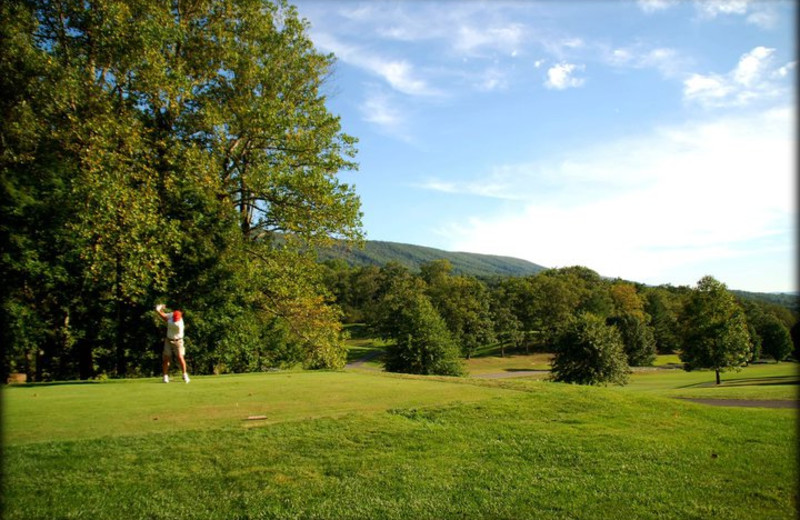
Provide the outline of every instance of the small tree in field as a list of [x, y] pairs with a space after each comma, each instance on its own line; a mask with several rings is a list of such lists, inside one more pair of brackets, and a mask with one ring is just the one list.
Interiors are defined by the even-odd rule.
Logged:
[[680, 357], [687, 371], [698, 369], [714, 369], [716, 374], [716, 383], [720, 385], [720, 372], [730, 369], [738, 369], [747, 364], [753, 352], [744, 312], [726, 286], [712, 277], [706, 276], [699, 281], [686, 306], [686, 336]]
[[458, 347], [452, 338], [444, 321], [424, 294], [411, 295], [398, 310], [397, 326], [391, 335], [395, 342], [386, 348], [385, 367], [386, 371], [418, 374], [459, 376], [464, 374]]
[[620, 332], [614, 327], [606, 325], [603, 319], [590, 313], [584, 313], [573, 319], [560, 336], [552, 367], [553, 381], [592, 385], [612, 383], [622, 385], [628, 382], [629, 368]]
[[776, 362], [784, 361], [792, 352], [793, 347], [791, 337], [789, 331], [778, 318], [771, 314], [765, 314], [764, 318], [757, 330], [762, 340], [762, 348], [764, 353], [774, 358]]

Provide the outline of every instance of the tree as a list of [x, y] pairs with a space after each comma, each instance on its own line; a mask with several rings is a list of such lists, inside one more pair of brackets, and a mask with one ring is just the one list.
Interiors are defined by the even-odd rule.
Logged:
[[607, 321], [610, 325], [614, 325], [620, 331], [629, 366], [650, 366], [656, 358], [656, 348], [654, 336], [649, 324], [651, 317], [644, 311], [645, 303], [634, 285], [626, 282], [619, 281], [612, 284], [609, 288], [609, 294], [613, 304], [614, 311]]
[[793, 347], [793, 355], [796, 361], [800, 361], [800, 320], [791, 327], [790, 332], [790, 336], [792, 341]]
[[762, 341], [762, 352], [772, 357], [777, 362], [783, 361], [792, 353], [793, 347], [789, 331], [778, 318], [771, 314], [766, 313], [763, 320], [757, 327], [757, 331]]
[[412, 292], [399, 295], [399, 299], [393, 299], [395, 319], [390, 331], [385, 338], [395, 340], [386, 349], [384, 360], [386, 370], [393, 372], [402, 372], [413, 374], [459, 376], [464, 374], [458, 347], [451, 337], [446, 324], [436, 311], [426, 295]]
[[716, 383], [720, 385], [720, 372], [732, 369], [737, 370], [751, 359], [752, 348], [744, 312], [724, 284], [707, 275], [700, 280], [691, 294], [685, 310], [686, 318], [686, 336], [680, 357], [687, 371], [698, 369], [714, 369], [716, 376]]
[[525, 338], [522, 322], [517, 318], [512, 309], [512, 304], [506, 297], [506, 292], [502, 286], [494, 289], [491, 293], [490, 306], [495, 335], [500, 343], [501, 353], [501, 357], [505, 357], [505, 349], [508, 344], [513, 348], [518, 348], [523, 342]]
[[421, 275], [427, 284], [427, 293], [434, 306], [445, 322], [455, 342], [460, 346], [462, 353], [468, 360], [478, 348], [494, 341], [494, 330], [490, 312], [490, 304], [488, 290], [484, 284], [476, 279], [462, 276], [450, 276], [451, 266], [447, 260], [440, 260], [421, 265]]
[[666, 286], [649, 288], [644, 291], [645, 305], [645, 312], [651, 316], [651, 324], [658, 353], [669, 354], [679, 351], [681, 347], [681, 338], [682, 334], [680, 321], [683, 305], [683, 299], [676, 289]]
[[647, 324], [644, 317], [637, 316], [636, 314], [624, 314], [622, 315], [613, 317], [608, 320], [609, 324], [615, 326], [620, 332], [624, 347], [624, 351], [629, 365], [634, 366], [648, 366], [652, 365], [656, 357], [656, 348], [652, 330]]
[[552, 366], [552, 376], [554, 381], [592, 385], [613, 383], [621, 386], [627, 383], [629, 370], [620, 333], [615, 327], [606, 325], [604, 319], [590, 313], [582, 313], [571, 321], [560, 336]]
[[[184, 2], [97, 0], [3, 2], [0, 25], [2, 94], [2, 192], [0, 212], [14, 223], [2, 229], [4, 282], [9, 282], [2, 300], [6, 370], [23, 365], [47, 378], [108, 372], [120, 376], [147, 372], [152, 356], [142, 353], [142, 343], [157, 343], [149, 310], [155, 300], [172, 294], [204, 335], [192, 337], [191, 351], [206, 366], [251, 367], [259, 349], [279, 338], [306, 351], [301, 357], [308, 366], [340, 367], [344, 359], [336, 309], [331, 308], [310, 251], [333, 238], [360, 241], [360, 204], [353, 188], [338, 181], [339, 171], [355, 169], [355, 138], [342, 132], [339, 118], [327, 110], [324, 83], [333, 65], [333, 56], [316, 52], [307, 34], [308, 25], [286, 1], [247, 0]], [[20, 321], [22, 316], [41, 316], [42, 331]], [[244, 336], [230, 329], [235, 322], [257, 327]], [[46, 220], [39, 218], [44, 207], [56, 208]], [[231, 319], [213, 316], [223, 311], [232, 313]]]

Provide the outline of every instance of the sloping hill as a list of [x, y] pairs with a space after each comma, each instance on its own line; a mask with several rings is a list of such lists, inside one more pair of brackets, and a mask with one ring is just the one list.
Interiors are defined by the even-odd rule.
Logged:
[[446, 258], [453, 266], [454, 274], [482, 277], [505, 276], [523, 276], [537, 273], [547, 268], [528, 261], [509, 257], [459, 252], [450, 252], [433, 248], [400, 243], [377, 241], [367, 241], [364, 249], [349, 249], [343, 244], [319, 252], [319, 260], [341, 259], [353, 266], [364, 266], [371, 265], [382, 266], [389, 262], [396, 262], [414, 271], [418, 271], [421, 264]]

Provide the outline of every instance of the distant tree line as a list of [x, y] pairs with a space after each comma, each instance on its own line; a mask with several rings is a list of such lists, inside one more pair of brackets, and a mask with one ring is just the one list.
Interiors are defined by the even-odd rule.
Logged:
[[138, 376], [158, 372], [162, 331], [152, 309], [157, 302], [186, 311], [187, 355], [193, 371], [204, 373], [254, 370], [287, 364], [334, 368], [343, 366], [345, 358], [338, 310], [327, 301], [312, 247], [329, 244], [332, 238], [360, 241], [360, 204], [353, 187], [338, 181], [338, 172], [355, 169], [355, 139], [341, 131], [339, 118], [327, 111], [324, 87], [334, 57], [316, 52], [307, 34], [307, 23], [284, 1], [245, 0], [166, 2], [159, 0], [58, 1], [12, 0], [0, 3], [0, 276], [3, 282], [0, 316], [3, 381], [10, 372], [24, 372], [30, 380]]
[[686, 368], [723, 370], [768, 357], [780, 361], [792, 354], [791, 330], [798, 318], [789, 308], [762, 301], [738, 299], [719, 281], [705, 276], [695, 287], [651, 286], [603, 278], [596, 272], [580, 266], [546, 270], [533, 276], [481, 279], [453, 274], [448, 260], [428, 261], [417, 274], [393, 262], [384, 266], [349, 267], [343, 260], [326, 260], [325, 283], [342, 309], [345, 322], [365, 322], [375, 334], [389, 341], [386, 369], [404, 372], [457, 375], [462, 372], [460, 359], [468, 359], [483, 349], [494, 346], [503, 356], [508, 351], [546, 351], [556, 353], [553, 371], [556, 380], [591, 383], [624, 381], [629, 366], [651, 366], [657, 354], [680, 353]]

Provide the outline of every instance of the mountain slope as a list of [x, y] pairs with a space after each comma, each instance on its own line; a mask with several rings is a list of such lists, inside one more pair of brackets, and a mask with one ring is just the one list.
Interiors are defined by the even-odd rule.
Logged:
[[392, 242], [376, 241], [367, 241], [363, 249], [354, 248], [349, 250], [345, 245], [341, 244], [319, 252], [319, 261], [340, 259], [352, 266], [362, 266], [371, 265], [382, 266], [389, 262], [396, 262], [416, 272], [422, 264], [444, 258], [452, 264], [454, 274], [482, 277], [505, 276], [524, 276], [538, 273], [546, 268], [537, 264], [516, 258], [460, 252], [450, 252], [433, 248]]

